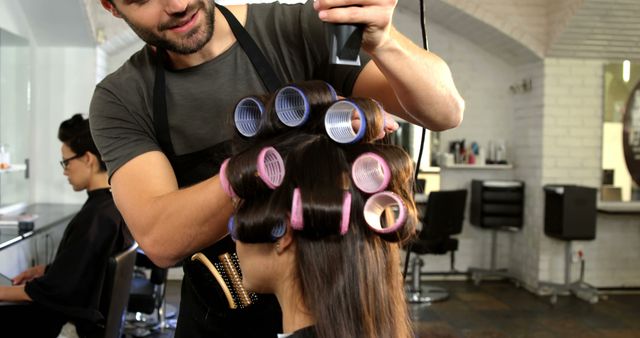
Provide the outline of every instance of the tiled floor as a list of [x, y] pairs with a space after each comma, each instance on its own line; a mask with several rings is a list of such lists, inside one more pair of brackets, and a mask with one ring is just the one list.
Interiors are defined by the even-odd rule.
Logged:
[[602, 337], [640, 337], [640, 294], [610, 295], [605, 299], [593, 305], [572, 297], [560, 297], [555, 305], [551, 305], [548, 298], [541, 298], [505, 282], [483, 282], [479, 287], [467, 282], [441, 282], [434, 285], [449, 288], [451, 295], [449, 300], [429, 306], [411, 305], [410, 309], [415, 325], [417, 337], [537, 337], [543, 338]]
[[[630, 294], [609, 295], [608, 299], [592, 305], [572, 297], [560, 297], [556, 305], [551, 305], [548, 299], [536, 296], [507, 282], [484, 282], [477, 287], [471, 282], [434, 282], [429, 285], [446, 287], [451, 293], [449, 300], [431, 305], [410, 305], [410, 312], [414, 321], [416, 338], [447, 338], [451, 337], [486, 338], [515, 338], [519, 337], [546, 338], [585, 338], [594, 337], [615, 338], [640, 337], [640, 293]], [[179, 304], [179, 282], [170, 282], [167, 295], [169, 303]], [[173, 337], [172, 332], [168, 332], [148, 336], [167, 338]]]

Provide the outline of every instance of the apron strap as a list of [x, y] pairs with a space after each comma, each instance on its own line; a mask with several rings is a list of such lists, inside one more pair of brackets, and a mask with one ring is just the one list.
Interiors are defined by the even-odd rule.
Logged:
[[255, 42], [244, 28], [232, 13], [222, 5], [216, 4], [216, 6], [224, 16], [238, 42], [249, 58], [262, 81], [265, 87], [270, 92], [275, 92], [278, 88], [282, 87], [282, 82], [278, 77], [262, 52]]
[[157, 139], [161, 148], [170, 160], [175, 154], [171, 140], [167, 111], [166, 96], [166, 85], [164, 67], [164, 62], [166, 55], [166, 51], [160, 48], [156, 48], [156, 56], [155, 77], [153, 93], [153, 122]]
[[[155, 77], [153, 93], [153, 122], [157, 139], [161, 148], [165, 153], [171, 162], [176, 155], [172, 143], [170, 133], [166, 101], [166, 84], [164, 66], [167, 55], [165, 50], [160, 48], [156, 48], [156, 54]], [[263, 83], [266, 89], [270, 92], [274, 92], [283, 85], [268, 61], [253, 39], [231, 12], [223, 6], [215, 4], [224, 16], [238, 42], [251, 62]]]

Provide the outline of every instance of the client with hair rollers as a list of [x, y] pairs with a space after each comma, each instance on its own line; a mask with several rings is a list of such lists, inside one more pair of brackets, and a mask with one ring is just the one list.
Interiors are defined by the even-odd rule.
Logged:
[[320, 80], [283, 87], [272, 97], [254, 101], [243, 99], [238, 103], [234, 116], [239, 134], [234, 142], [236, 155], [226, 160], [221, 169], [221, 183], [225, 191], [237, 201], [235, 212], [229, 223], [230, 234], [235, 239], [244, 288], [252, 292], [275, 294], [282, 310], [284, 337], [314, 337], [327, 338], [350, 337], [411, 337], [412, 332], [405, 303], [400, 265], [399, 244], [414, 235], [416, 220], [415, 206], [411, 192], [412, 168], [410, 156], [399, 147], [376, 143], [383, 134], [384, 109], [375, 101], [368, 99], [349, 99], [337, 100], [330, 86]]

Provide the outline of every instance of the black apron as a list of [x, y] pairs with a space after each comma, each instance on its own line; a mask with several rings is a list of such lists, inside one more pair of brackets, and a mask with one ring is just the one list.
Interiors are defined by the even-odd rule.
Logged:
[[[281, 323], [281, 312], [274, 295], [259, 295], [253, 304], [243, 309], [230, 309], [222, 289], [206, 266], [198, 261], [192, 261], [189, 256], [183, 263], [184, 275], [182, 286], [178, 325], [175, 338], [226, 337], [276, 337], [277, 333], [282, 332]], [[181, 188], [201, 182], [217, 174], [223, 160], [231, 155], [230, 141], [225, 141], [200, 151], [181, 155], [175, 154], [171, 140], [166, 102], [166, 85], [164, 69], [165, 51], [157, 49], [157, 61], [155, 75], [153, 102], [154, 127], [159, 144], [172, 166], [179, 184]], [[227, 9], [220, 5], [216, 5], [230, 26], [238, 42], [251, 61], [267, 90], [273, 92], [281, 87], [281, 83], [270, 65], [256, 44], [239, 22]], [[223, 253], [235, 253], [235, 244], [229, 235], [215, 244], [200, 251], [212, 262]]]

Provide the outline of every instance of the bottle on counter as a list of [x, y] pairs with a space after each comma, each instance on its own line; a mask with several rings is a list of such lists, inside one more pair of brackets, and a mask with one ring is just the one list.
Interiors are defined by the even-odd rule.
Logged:
[[4, 144], [0, 144], [0, 169], [7, 169], [11, 166], [10, 154], [8, 150], [8, 146]]

